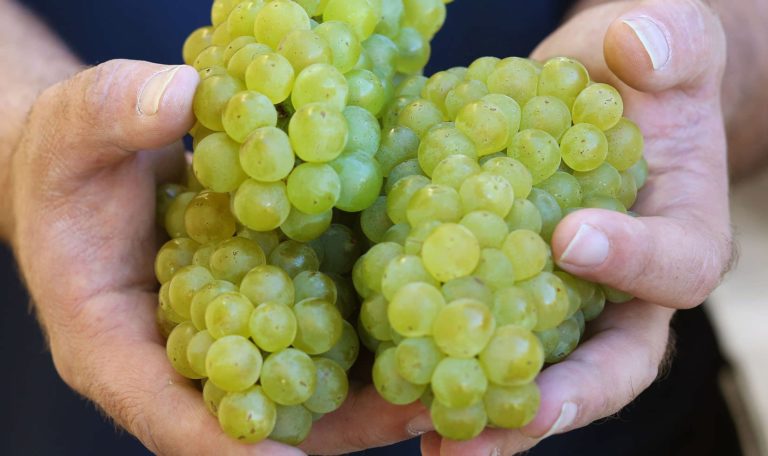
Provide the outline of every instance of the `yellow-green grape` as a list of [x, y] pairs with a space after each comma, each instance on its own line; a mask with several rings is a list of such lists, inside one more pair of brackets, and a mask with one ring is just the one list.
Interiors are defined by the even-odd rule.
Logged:
[[607, 84], [597, 83], [587, 87], [579, 94], [574, 102], [572, 109], [574, 123], [589, 123], [604, 131], [612, 128], [621, 120], [623, 113], [623, 102], [620, 94], [615, 88]]
[[360, 69], [373, 70], [373, 64], [367, 52], [364, 47], [361, 52], [358, 60], [353, 68], [354, 69]]
[[385, 298], [380, 293], [369, 297], [362, 303], [359, 316], [361, 325], [372, 338], [379, 341], [390, 341], [392, 338], [393, 331], [388, 319], [387, 312], [388, 304]]
[[405, 78], [395, 89], [394, 95], [398, 97], [415, 98], [419, 98], [429, 79], [422, 75], [412, 75]]
[[348, 136], [346, 145], [344, 151], [350, 153], [359, 152], [371, 157], [376, 156], [378, 150], [381, 142], [381, 128], [379, 123], [375, 116], [367, 109], [356, 106], [349, 106], [344, 109], [343, 114], [346, 120], [348, 128]]
[[513, 231], [509, 234], [503, 244], [502, 249], [512, 263], [515, 273], [515, 280], [518, 281], [527, 279], [533, 277], [541, 272], [544, 268], [548, 254], [547, 245], [541, 237], [535, 232], [521, 229]]
[[536, 129], [545, 131], [551, 135], [556, 139], [560, 139], [563, 134], [568, 130], [571, 125], [571, 113], [569, 107], [562, 101], [558, 98], [553, 96], [537, 96], [529, 100], [524, 106], [522, 110], [521, 124], [520, 129]]
[[508, 150], [508, 155], [522, 163], [530, 172], [532, 176], [532, 183], [535, 185], [551, 176], [559, 168], [561, 161], [561, 155], [560, 148], [556, 140], [549, 134], [543, 131], [531, 129], [521, 131], [512, 137]]
[[294, 83], [291, 98], [294, 108], [298, 110], [305, 105], [313, 103], [320, 103], [331, 109], [342, 111], [347, 104], [349, 88], [345, 77], [334, 66], [327, 64], [315, 64], [306, 68], [298, 74]]
[[438, 106], [427, 100], [420, 99], [411, 102], [402, 109], [397, 119], [397, 124], [409, 128], [416, 133], [419, 137], [423, 137], [431, 127], [445, 120], [445, 116]]
[[486, 248], [481, 251], [481, 255], [479, 263], [472, 275], [480, 279], [492, 288], [497, 289], [511, 284], [515, 278], [515, 271], [510, 260], [501, 250], [492, 248]]
[[240, 222], [249, 228], [256, 231], [270, 231], [279, 227], [288, 217], [291, 206], [287, 194], [285, 184], [281, 182], [267, 183], [248, 179], [242, 183], [233, 199], [234, 213]]
[[307, 15], [311, 18], [315, 17], [321, 14], [327, 3], [327, 0], [293, 0], [297, 3], [302, 6], [307, 13]]
[[513, 99], [507, 95], [491, 93], [482, 97], [480, 100], [484, 102], [490, 103], [498, 107], [504, 114], [507, 119], [509, 127], [509, 140], [521, 129], [522, 111], [519, 104]]
[[244, 295], [254, 304], [258, 307], [266, 303], [273, 303], [282, 304], [288, 306], [293, 306], [295, 293], [291, 277], [285, 272], [276, 266], [270, 265], [263, 265], [255, 268], [248, 272], [241, 282], [240, 287], [240, 292]]
[[403, 246], [405, 253], [412, 255], [419, 255], [421, 254], [424, 242], [429, 235], [431, 235], [434, 230], [441, 225], [442, 222], [434, 221], [432, 222], [428, 222], [412, 228], [406, 237]]
[[297, 74], [305, 68], [313, 64], [319, 63], [328, 64], [332, 63], [332, 52], [326, 41], [321, 38], [318, 34], [311, 30], [296, 30], [289, 33], [280, 43], [277, 52], [285, 57], [292, 65]]
[[416, 227], [424, 223], [436, 221], [443, 222], [458, 222], [462, 215], [462, 200], [457, 191], [450, 187], [436, 184], [430, 184], [418, 190], [411, 198], [406, 210], [407, 220], [411, 227]]
[[474, 358], [463, 359], [448, 357], [441, 360], [435, 369], [431, 379], [431, 388], [436, 400], [450, 407], [467, 407], [481, 400], [488, 386], [488, 380], [478, 360]]
[[569, 110], [579, 93], [589, 84], [590, 80], [589, 75], [585, 67], [579, 61], [565, 57], [555, 57], [544, 63], [539, 76], [538, 89], [538, 94], [552, 96], [556, 97], [563, 101]]
[[495, 331], [495, 323], [489, 308], [485, 303], [471, 299], [460, 299], [450, 303], [441, 309], [436, 318], [433, 327], [433, 337], [440, 350], [449, 356], [459, 358], [469, 358], [477, 355], [483, 350]]
[[615, 126], [604, 132], [608, 142], [608, 153], [605, 161], [620, 171], [626, 171], [642, 159], [644, 144], [642, 133], [635, 123], [626, 118], [621, 118]]
[[258, 347], [267, 352], [275, 353], [290, 346], [294, 341], [297, 331], [297, 322], [294, 313], [287, 305], [274, 302], [266, 302], [257, 306], [250, 316], [248, 324], [250, 335]]
[[543, 239], [547, 241], [551, 240], [552, 235], [557, 225], [563, 217], [563, 213], [556, 199], [547, 192], [538, 188], [534, 188], [528, 198], [536, 207], [540, 215], [542, 223], [540, 233]]
[[489, 424], [506, 429], [518, 429], [530, 423], [535, 417], [540, 405], [540, 392], [536, 383], [532, 382], [527, 384], [518, 386], [511, 386], [489, 385], [484, 397], [484, 402]]
[[186, 322], [180, 324], [173, 329], [168, 338], [166, 345], [166, 350], [167, 356], [173, 367], [177, 372], [185, 377], [192, 379], [197, 379], [205, 376], [196, 372], [190, 364], [187, 355], [187, 348], [197, 332], [191, 322]]
[[574, 317], [565, 321], [557, 327], [536, 333], [544, 348], [545, 356], [546, 363], [555, 363], [561, 361], [576, 348], [580, 338], [581, 332], [577, 321]]
[[511, 57], [500, 61], [488, 76], [487, 81], [488, 90], [492, 93], [497, 93], [506, 95], [514, 99], [520, 106], [524, 106], [527, 102], [537, 94], [538, 80], [539, 78], [537, 68], [527, 59], [515, 57]]
[[250, 91], [245, 91], [237, 94], [230, 99], [223, 113], [222, 121], [225, 131], [231, 138], [240, 143], [245, 142], [249, 135], [259, 128], [264, 127], [275, 127], [277, 123], [277, 112], [271, 101], [266, 97], [258, 92]]
[[323, 12], [323, 22], [334, 21], [339, 21], [347, 23], [354, 31], [359, 40], [365, 40], [374, 32], [379, 18], [376, 9], [369, 0], [329, 0]]
[[338, 174], [341, 184], [341, 192], [335, 207], [346, 212], [360, 212], [373, 204], [381, 192], [383, 180], [379, 164], [372, 157], [368, 157], [363, 153], [358, 153], [343, 154], [329, 164]]
[[227, 392], [219, 388], [210, 381], [205, 381], [203, 388], [203, 397], [205, 404], [208, 409], [214, 416], [218, 416], [218, 408], [222, 399], [227, 395]]
[[474, 235], [482, 248], [499, 248], [503, 243], [509, 232], [507, 225], [503, 218], [493, 212], [480, 210], [466, 213], [459, 223], [469, 229]]
[[434, 342], [432, 338], [428, 337], [406, 338], [396, 348], [397, 372], [405, 379], [413, 384], [426, 385], [430, 383], [434, 371], [438, 364], [444, 357]]
[[245, 75], [245, 81], [248, 89], [262, 93], [270, 99], [273, 104], [279, 104], [286, 100], [290, 95], [295, 83], [295, 72], [291, 64], [286, 58], [279, 54], [275, 53], [263, 53], [255, 57], [247, 67]]
[[547, 179], [536, 186], [546, 191], [554, 197], [564, 212], [567, 208], [580, 207], [583, 195], [581, 187], [578, 180], [573, 175], [561, 171], [557, 171]]
[[509, 287], [497, 289], [494, 295], [492, 308], [492, 312], [497, 324], [501, 327], [507, 325], [514, 325], [528, 330], [532, 330], [536, 327], [537, 321], [537, 311], [535, 303], [529, 292], [520, 287], [508, 286]]
[[246, 391], [227, 394], [221, 401], [218, 408], [218, 418], [222, 430], [231, 437], [245, 443], [257, 443], [267, 438], [273, 430], [276, 422], [276, 405], [264, 393], [260, 386], [254, 386]]
[[587, 196], [592, 195], [600, 195], [614, 197], [618, 195], [621, 189], [621, 175], [614, 167], [607, 163], [604, 163], [595, 169], [585, 172], [575, 172], [574, 175], [578, 181], [582, 189], [583, 194]]
[[378, 34], [374, 34], [362, 43], [368, 57], [372, 64], [371, 71], [381, 78], [383, 82], [391, 80], [395, 74], [395, 65], [399, 52], [397, 45], [391, 38]]
[[340, 224], [332, 224], [329, 228], [319, 239], [312, 243], [313, 248], [318, 251], [323, 252], [322, 257], [322, 270], [327, 273], [333, 273], [344, 275], [350, 273], [355, 262], [361, 254], [359, 241], [350, 228]]
[[205, 314], [208, 306], [215, 298], [224, 293], [237, 291], [236, 287], [230, 282], [222, 280], [215, 280], [202, 287], [194, 296], [191, 302], [190, 307], [191, 321], [197, 329], [202, 331], [207, 328], [205, 320]]
[[579, 123], [570, 128], [562, 137], [561, 146], [562, 159], [570, 168], [576, 171], [583, 172], [590, 171], [598, 167], [605, 162], [608, 152], [608, 145], [607, 140], [603, 132], [594, 125], [586, 123]]
[[314, 392], [310, 398], [305, 401], [304, 406], [313, 413], [330, 413], [338, 409], [343, 403], [347, 396], [349, 389], [349, 384], [345, 370], [333, 360], [321, 357], [313, 359], [316, 369], [316, 387]]
[[191, 163], [187, 163], [185, 167], [185, 179], [184, 184], [189, 192], [194, 192], [198, 193], [206, 189], [201, 184], [194, 175], [194, 171]]
[[467, 104], [456, 115], [456, 127], [471, 139], [475, 143], [478, 155], [483, 156], [498, 152], [506, 148], [509, 140], [510, 132], [509, 122], [503, 111], [493, 103], [481, 100]]
[[201, 81], [196, 92], [193, 103], [193, 108], [195, 116], [202, 125], [211, 130], [218, 131], [223, 131], [222, 114], [230, 98], [244, 89], [242, 83], [236, 79], [227, 75], [221, 75], [219, 76], [213, 76]]
[[[227, 63], [227, 70], [230, 75], [239, 79], [247, 82], [247, 70], [254, 61], [265, 55], [269, 55], [273, 52], [269, 46], [259, 43], [252, 43], [244, 46], [235, 52]], [[272, 71], [277, 72], [280, 68], [273, 68]], [[250, 86], [249, 89], [254, 90]]]
[[164, 226], [168, 234], [173, 238], [189, 237], [186, 230], [185, 216], [186, 210], [189, 204], [197, 195], [195, 192], [186, 192], [179, 195], [172, 201], [167, 210], [165, 215]]
[[[421, 169], [417, 159], [411, 159], [403, 162], [393, 168], [390, 173], [383, 188], [383, 192], [388, 195], [391, 193], [397, 183], [401, 180], [409, 176], [420, 176], [426, 178], [426, 177]], [[429, 179], [427, 179], [427, 183], [429, 183]]]
[[422, 36], [416, 29], [409, 27], [404, 27], [400, 32], [395, 39], [399, 52], [395, 62], [396, 71], [407, 74], [412, 74], [420, 72], [428, 62], [431, 54], [431, 47], [428, 39]]
[[207, 269], [199, 266], [191, 265], [183, 268], [178, 271], [171, 280], [168, 291], [171, 307], [182, 317], [187, 319], [191, 317], [190, 310], [191, 302], [196, 292], [215, 279], [213, 277]]
[[524, 199], [529, 195], [532, 187], [533, 178], [530, 171], [518, 160], [508, 157], [494, 157], [482, 164], [482, 168], [483, 172], [497, 175], [506, 179], [512, 187], [516, 199]]
[[401, 27], [402, 18], [404, 11], [404, 4], [403, 0], [393, 0], [389, 1], [381, 1], [381, 17], [376, 27], [375, 32], [392, 38], [397, 35]]
[[[203, 126], [198, 122], [195, 127], [190, 133], [193, 137], [193, 150], [197, 150], [198, 147], [202, 140], [215, 133], [215, 132]], [[216, 74], [224, 74], [225, 70], [222, 69], [220, 73]]]
[[541, 343], [531, 331], [515, 325], [506, 325], [498, 328], [486, 347], [479, 355], [479, 359], [486, 374], [491, 382], [498, 385], [511, 386], [526, 384], [532, 381], [543, 367], [544, 361], [544, 350]]
[[341, 337], [343, 320], [338, 310], [333, 304], [320, 299], [310, 298], [295, 304], [293, 309], [297, 319], [297, 333], [293, 345], [298, 349], [312, 355], [324, 353], [331, 349]]
[[426, 385], [419, 385], [409, 382], [398, 373], [398, 363], [396, 353], [396, 348], [392, 347], [385, 350], [377, 355], [373, 367], [373, 382], [376, 389], [383, 398], [389, 402], [394, 404], [403, 405], [409, 404], [419, 399], [426, 389]]
[[301, 405], [291, 406], [285, 406], [276, 404], [276, 419], [274, 427], [272, 431], [269, 435], [269, 439], [289, 445], [297, 446], [305, 440], [311, 431], [313, 421], [311, 412]]
[[358, 106], [365, 109], [375, 116], [379, 114], [387, 101], [384, 86], [380, 78], [372, 72], [364, 69], [357, 69], [348, 72], [345, 76], [349, 90], [349, 98], [348, 102], [350, 106]]
[[517, 198], [505, 220], [510, 231], [521, 229], [529, 230], [537, 233], [541, 233], [542, 227], [542, 217], [537, 207], [530, 201], [526, 199]]
[[268, 3], [260, 10], [255, 18], [253, 32], [258, 41], [267, 45], [276, 50], [281, 41], [291, 32], [297, 30], [310, 30], [310, 20], [305, 10], [295, 2], [286, 0], [273, 0]]
[[333, 208], [338, 201], [341, 193], [341, 182], [338, 175], [331, 166], [325, 164], [305, 163], [295, 168], [288, 179], [287, 190], [288, 199], [297, 209], [307, 214], [322, 214]]
[[207, 373], [205, 367], [206, 357], [209, 349], [215, 340], [206, 330], [203, 330], [194, 335], [188, 342], [186, 354], [189, 365], [199, 376], [207, 377]]
[[387, 206], [387, 202], [386, 197], [380, 196], [373, 205], [363, 211], [360, 217], [360, 225], [363, 232], [368, 239], [375, 243], [381, 242], [385, 234], [393, 225], [386, 212]]
[[259, 244], [249, 239], [241, 237], [234, 237], [219, 244], [211, 256], [210, 261], [210, 269], [212, 273], [217, 279], [229, 281], [234, 284], [239, 284], [244, 276], [255, 267], [266, 264], [266, 257]]
[[202, 185], [216, 192], [226, 193], [236, 190], [247, 177], [240, 164], [239, 157], [239, 145], [223, 133], [215, 133], [206, 137], [196, 146], [193, 158], [193, 167], [195, 175]]
[[280, 181], [286, 178], [291, 171], [296, 160], [291, 145], [289, 137], [280, 129], [273, 126], [260, 128], [252, 133], [240, 149], [239, 155], [242, 168], [248, 176], [262, 183]]
[[251, 35], [247, 36], [240, 36], [232, 40], [229, 45], [225, 48], [223, 56], [224, 64], [226, 67], [235, 54], [244, 47], [248, 45], [257, 43], [256, 39]]
[[310, 356], [299, 350], [288, 348], [273, 353], [266, 358], [261, 371], [260, 382], [264, 392], [269, 398], [278, 404], [285, 405], [298, 405], [304, 402], [314, 393], [316, 385], [316, 375], [315, 366]]
[[477, 160], [469, 156], [461, 154], [457, 154], [447, 156], [436, 165], [432, 171], [432, 182], [435, 184], [448, 186], [453, 188], [459, 190], [463, 182], [470, 177], [481, 172], [481, 169], [477, 162]]
[[320, 261], [315, 251], [309, 245], [294, 241], [289, 240], [283, 242], [275, 248], [269, 257], [269, 263], [282, 269], [292, 278], [304, 271], [317, 271], [320, 265]]
[[308, 104], [299, 109], [293, 116], [290, 122], [289, 133], [292, 146], [297, 155], [306, 162], [319, 163], [329, 162], [339, 156], [346, 146], [348, 134], [347, 122], [341, 112], [320, 104]]
[[205, 316], [206, 328], [213, 337], [217, 339], [230, 335], [249, 336], [248, 321], [253, 308], [252, 303], [242, 294], [235, 292], [227, 292], [219, 295], [210, 302], [206, 309]]
[[185, 212], [185, 222], [186, 230], [190, 238], [202, 244], [225, 240], [232, 236], [236, 230], [236, 221], [230, 211], [230, 194], [204, 191], [190, 201]]
[[463, 299], [468, 299], [478, 301], [490, 306], [493, 300], [493, 291], [479, 278], [472, 276], [467, 276], [446, 282], [443, 286], [441, 291], [447, 302], [451, 302]]
[[[199, 77], [201, 81], [213, 76], [224, 75], [228, 75], [227, 68], [220, 66], [215, 66], [211, 67], [204, 68], [198, 72]], [[199, 128], [203, 129], [201, 134], [194, 133], [190, 132], [193, 136], [197, 135], [201, 139], [211, 133], [213, 132], [201, 126]]]
[[162, 285], [158, 293], [158, 305], [156, 313], [158, 320], [158, 327], [166, 338], [170, 335], [171, 331], [179, 324], [188, 321], [171, 308], [168, 292], [170, 283], [167, 283]]
[[621, 186], [615, 198], [626, 208], [631, 208], [634, 204], [637, 198], [638, 190], [634, 177], [628, 172], [621, 172]]
[[218, 26], [226, 22], [231, 12], [242, 0], [214, 0], [211, 10], [211, 20], [214, 27]]
[[212, 44], [212, 39], [213, 27], [201, 27], [192, 32], [186, 40], [183, 46], [183, 60], [188, 65], [192, 65], [201, 52]]
[[430, 408], [430, 415], [436, 430], [440, 435], [453, 440], [470, 440], [476, 437], [484, 430], [488, 420], [486, 412], [482, 400], [466, 407], [456, 408], [452, 408], [443, 404], [438, 400], [434, 400]]
[[314, 271], [304, 271], [297, 275], [293, 280], [295, 292], [295, 301], [298, 302], [308, 298], [317, 298], [331, 303], [335, 303], [338, 297], [336, 285], [330, 277], [322, 273]]
[[259, 378], [262, 365], [262, 356], [259, 350], [254, 344], [244, 337], [236, 335], [222, 337], [215, 341], [209, 348], [206, 360], [206, 370], [209, 376], [209, 381], [213, 382], [217, 387], [228, 392], [243, 391], [253, 386]]
[[476, 80], [486, 84], [489, 76], [495, 69], [500, 60], [499, 58], [493, 57], [481, 57], [472, 62], [468, 68], [466, 76], [466, 80]]
[[515, 196], [513, 188], [509, 182], [503, 177], [489, 173], [482, 172], [467, 178], [461, 187], [459, 193], [461, 197], [462, 206], [465, 212], [480, 210], [486, 210], [494, 213], [502, 217], [506, 217], [513, 205]]
[[224, 65], [224, 54], [225, 48], [221, 46], [213, 45], [203, 50], [197, 57], [194, 62], [193, 67], [200, 72], [206, 68], [223, 67]]
[[259, 244], [266, 256], [268, 256], [280, 242], [277, 231], [261, 232], [253, 231], [245, 227], [240, 226], [237, 233], [238, 236], [253, 240]]
[[181, 268], [191, 265], [195, 251], [201, 246], [195, 241], [188, 238], [178, 238], [166, 242], [160, 249], [155, 260], [155, 274], [160, 284], [164, 284], [170, 281]]
[[477, 150], [472, 140], [464, 133], [458, 129], [453, 124], [448, 123], [437, 125], [426, 133], [423, 137], [418, 149], [418, 157], [419, 163], [422, 169], [427, 176], [431, 176], [438, 164], [446, 158], [453, 155], [463, 155], [475, 162], [478, 157]]
[[421, 253], [422, 259], [426, 268], [436, 280], [443, 282], [468, 275], [475, 269], [479, 261], [480, 253], [480, 246], [478, 241], [469, 229], [461, 225], [451, 223], [447, 223], [438, 227], [425, 239]]
[[360, 344], [355, 328], [348, 321], [343, 321], [343, 326], [342, 335], [334, 346], [328, 351], [319, 356], [332, 360], [345, 370], [349, 370], [354, 364], [358, 357]]
[[218, 242], [211, 242], [206, 244], [202, 245], [196, 250], [192, 260], [192, 264], [205, 267], [209, 267], [210, 263], [210, 258], [216, 249]]
[[551, 273], [544, 271], [532, 278], [518, 283], [518, 286], [528, 291], [536, 304], [537, 312], [537, 324], [535, 330], [540, 331], [557, 327], [560, 323], [566, 319], [569, 308], [569, 303], [568, 296], [565, 285], [560, 278]]
[[351, 70], [355, 66], [359, 59], [362, 51], [362, 46], [353, 29], [347, 23], [338, 21], [330, 21], [318, 25], [313, 31], [326, 42], [331, 52], [332, 58], [332, 63], [340, 72], [345, 73]]
[[635, 299], [632, 295], [622, 291], [605, 285], [600, 285], [605, 295], [607, 301], [614, 303], [620, 304]]
[[248, 36], [252, 37], [254, 32], [254, 23], [257, 13], [263, 8], [265, 4], [264, 0], [257, 0], [253, 1], [244, 1], [236, 5], [228, 16], [227, 23], [227, 27], [231, 38], [243, 36]]
[[305, 214], [294, 207], [286, 220], [281, 227], [282, 232], [289, 238], [295, 241], [302, 242], [308, 242], [318, 238], [326, 231], [331, 224], [333, 216], [333, 211], [329, 209], [328, 211], [318, 214]]
[[638, 162], [627, 170], [627, 172], [634, 177], [638, 190], [645, 186], [649, 174], [649, 170], [647, 161], [642, 157]]
[[223, 24], [215, 28], [212, 37], [212, 44], [219, 47], [224, 48], [231, 42], [232, 38], [229, 32], [229, 28], [227, 24]]
[[403, 25], [417, 29], [427, 40], [431, 39], [440, 29], [445, 21], [447, 12], [444, 4], [442, 0], [404, 0], [405, 8], [403, 16]]
[[586, 321], [592, 321], [600, 315], [604, 309], [606, 301], [606, 297], [602, 288], [596, 285], [594, 293], [590, 298], [582, 300], [582, 304], [581, 311]]
[[403, 286], [394, 293], [386, 310], [389, 322], [394, 330], [405, 337], [419, 337], [431, 334], [434, 321], [440, 311], [445, 305], [445, 301], [440, 291], [432, 284], [425, 282], [411, 282]]
[[583, 287], [580, 280], [563, 271], [556, 271], [552, 273], [562, 280], [566, 287], [569, 303], [569, 309], [567, 315], [569, 318], [579, 311], [582, 305], [582, 293], [581, 291]]

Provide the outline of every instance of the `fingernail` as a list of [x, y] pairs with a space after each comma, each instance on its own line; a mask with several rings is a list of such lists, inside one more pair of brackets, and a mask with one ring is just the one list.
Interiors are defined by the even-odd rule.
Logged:
[[578, 413], [578, 406], [571, 402], [565, 402], [561, 408], [561, 412], [558, 418], [550, 429], [542, 438], [543, 439], [562, 432], [572, 425]]
[[574, 266], [585, 267], [592, 267], [600, 265], [607, 259], [610, 247], [610, 243], [605, 233], [591, 225], [583, 223], [559, 259], [559, 263], [569, 264]]
[[167, 89], [182, 66], [173, 66], [160, 71], [154, 74], [146, 81], [139, 94], [137, 106], [138, 114], [146, 116], [153, 116], [158, 112], [164, 95]]
[[670, 48], [667, 36], [660, 25], [650, 17], [644, 16], [622, 20], [622, 21], [632, 29], [644, 47], [651, 60], [654, 70], [658, 70], [664, 67], [670, 59]]
[[428, 432], [434, 431], [434, 427], [429, 414], [421, 414], [412, 419], [406, 426], [406, 430], [410, 435], [415, 436], [419, 436]]

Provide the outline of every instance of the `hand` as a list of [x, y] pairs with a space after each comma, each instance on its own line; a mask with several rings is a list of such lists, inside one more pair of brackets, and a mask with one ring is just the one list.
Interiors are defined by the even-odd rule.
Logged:
[[454, 442], [429, 432], [421, 441], [424, 455], [508, 455], [529, 449], [548, 436], [581, 427], [620, 410], [654, 381], [666, 349], [672, 309], [693, 307], [701, 303], [717, 285], [732, 259], [725, 138], [720, 102], [720, 87], [725, 61], [725, 44], [723, 30], [714, 15], [698, 1], [683, 0], [615, 2], [585, 11], [568, 22], [539, 46], [532, 56], [538, 60], [560, 55], [572, 56], [585, 63], [594, 79], [612, 84], [620, 90], [624, 98], [627, 116], [637, 122], [644, 134], [651, 178], [634, 209], [642, 216], [637, 218], [600, 210], [582, 210], [568, 216], [560, 223], [553, 238], [553, 250], [559, 266], [572, 273], [628, 292], [639, 298], [629, 303], [609, 305], [603, 315], [588, 327], [591, 337], [566, 360], [545, 370], [537, 379], [543, 400], [537, 417], [527, 426], [517, 431], [487, 430], [471, 442]]

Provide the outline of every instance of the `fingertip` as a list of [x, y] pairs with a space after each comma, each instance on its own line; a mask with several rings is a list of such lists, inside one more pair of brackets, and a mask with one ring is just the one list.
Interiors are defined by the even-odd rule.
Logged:
[[651, 23], [645, 18], [616, 19], [609, 27], [606, 34], [604, 44], [604, 57], [608, 66], [614, 74], [629, 86], [642, 91], [654, 91], [658, 89], [654, 84], [653, 72], [667, 63], [669, 54], [664, 55], [663, 45], [657, 47], [655, 60], [647, 50], [636, 31]]
[[440, 447], [441, 437], [435, 432], [430, 432], [421, 436], [421, 441], [420, 446], [422, 456], [438, 456], [440, 453]]
[[184, 135], [194, 123], [194, 117], [192, 107], [194, 95], [199, 79], [199, 75], [195, 69], [186, 65], [160, 67], [146, 78], [140, 86], [136, 100], [136, 111], [139, 121], [139, 126], [143, 128], [146, 141], [142, 148], [152, 148], [165, 146], [170, 141], [176, 140]]

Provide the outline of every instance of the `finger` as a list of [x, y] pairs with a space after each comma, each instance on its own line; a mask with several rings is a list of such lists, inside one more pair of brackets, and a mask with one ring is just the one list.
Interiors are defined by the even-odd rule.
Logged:
[[631, 401], [654, 381], [665, 352], [672, 311], [640, 300], [628, 303], [610, 305], [600, 318], [593, 323], [595, 331], [594, 336], [562, 362], [545, 369], [536, 380], [541, 390], [542, 401], [537, 415], [530, 424], [519, 430], [488, 429], [472, 441], [460, 442], [443, 439], [441, 447], [441, 456], [478, 455], [511, 455], [529, 449], [546, 437], [584, 426], [596, 420], [617, 412]]
[[156, 184], [175, 183], [179, 183], [183, 182], [186, 175], [187, 162], [185, 155], [185, 148], [182, 142], [175, 142], [168, 146], [157, 150], [139, 152], [137, 156], [140, 162], [148, 169], [148, 173], [153, 173]]
[[718, 284], [730, 264], [731, 244], [729, 233], [693, 220], [668, 217], [633, 217], [619, 213], [596, 209], [587, 209], [574, 212], [560, 222], [553, 236], [553, 253], [559, 266], [571, 273], [624, 291], [648, 301], [672, 308], [689, 308], [701, 304]]
[[424, 456], [439, 456], [440, 452], [441, 438], [436, 432], [431, 432], [424, 434], [421, 438], [421, 454]]

